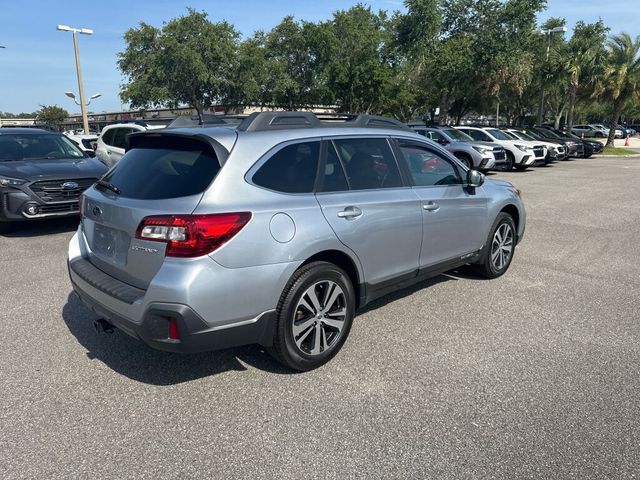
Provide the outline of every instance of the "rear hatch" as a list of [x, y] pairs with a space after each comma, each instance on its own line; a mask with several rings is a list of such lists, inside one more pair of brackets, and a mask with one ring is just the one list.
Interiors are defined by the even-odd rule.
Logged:
[[90, 251], [88, 259], [93, 265], [115, 278], [141, 289], [146, 289], [164, 261], [166, 244], [161, 242], [136, 239], [136, 233], [143, 219], [148, 216], [191, 214], [199, 203], [204, 192], [214, 179], [221, 167], [217, 152], [221, 153], [221, 145], [215, 145], [216, 149], [204, 138], [172, 133], [144, 133], [131, 136], [130, 141], [131, 147], [115, 167], [106, 174], [100, 182], [86, 192], [82, 201], [82, 225]]

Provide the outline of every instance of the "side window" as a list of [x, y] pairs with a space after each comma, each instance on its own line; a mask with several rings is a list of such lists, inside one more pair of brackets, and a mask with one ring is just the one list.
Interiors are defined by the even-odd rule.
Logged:
[[459, 170], [452, 161], [441, 155], [427, 148], [416, 143], [398, 140], [398, 146], [407, 165], [414, 182], [416, 186], [428, 186], [459, 185], [463, 183]]
[[129, 128], [116, 128], [114, 134], [111, 146], [124, 149], [126, 144], [125, 143], [127, 134], [131, 133], [132, 130]]
[[440, 132], [434, 131], [430, 131], [430, 135], [429, 138], [437, 142], [440, 142], [446, 139], [444, 137]]
[[109, 129], [102, 134], [102, 138], [103, 142], [107, 145], [113, 146], [113, 140], [114, 134], [116, 129]]
[[479, 141], [491, 141], [491, 139], [483, 132], [479, 130], [469, 130], [464, 132], [471, 136], [474, 140]]
[[318, 167], [320, 145], [319, 141], [292, 144], [284, 147], [271, 156], [252, 177], [253, 182], [257, 185], [273, 190], [286, 193], [308, 193], [313, 191]]
[[330, 192], [347, 191], [349, 188], [345, 173], [342, 165], [334, 147], [333, 142], [327, 142], [327, 153], [322, 187], [320, 191], [325, 192]]
[[341, 139], [334, 142], [339, 155], [344, 164], [351, 189], [356, 190], [388, 188], [395, 188], [403, 186], [398, 166], [388, 142], [386, 138], [358, 138], [356, 139]]

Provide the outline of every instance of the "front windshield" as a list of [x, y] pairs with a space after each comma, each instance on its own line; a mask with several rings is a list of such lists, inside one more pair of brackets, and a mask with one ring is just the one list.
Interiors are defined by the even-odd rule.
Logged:
[[453, 141], [474, 142], [473, 138], [461, 131], [456, 129], [451, 128], [447, 128], [442, 131]]
[[537, 140], [534, 137], [524, 132], [518, 131], [520, 132], [515, 132], [513, 133], [519, 137], [519, 138], [523, 140], [533, 141]]
[[35, 133], [13, 134], [0, 134], [0, 162], [45, 160], [50, 159], [79, 159], [85, 156], [81, 150], [63, 135], [46, 133]]
[[511, 138], [506, 135], [505, 134], [505, 133], [497, 129], [488, 129], [487, 132], [491, 134], [494, 138], [501, 140], [511, 140]]
[[506, 131], [502, 131], [502, 133], [510, 139], [515, 140], [519, 140], [520, 138], [515, 134], [511, 132]]
[[554, 132], [550, 130], [546, 129], [539, 129], [541, 130], [537, 130], [545, 137], [550, 138], [554, 138], [558, 139], [561, 137]]

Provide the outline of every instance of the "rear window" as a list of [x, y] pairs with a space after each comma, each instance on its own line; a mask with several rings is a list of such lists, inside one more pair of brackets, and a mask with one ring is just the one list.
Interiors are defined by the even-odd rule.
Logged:
[[201, 141], [186, 138], [167, 136], [151, 136], [137, 139], [135, 147], [127, 152], [111, 171], [102, 179], [118, 188], [122, 197], [137, 199], [164, 199], [188, 196], [202, 193], [211, 183], [220, 169], [220, 165], [212, 147]]

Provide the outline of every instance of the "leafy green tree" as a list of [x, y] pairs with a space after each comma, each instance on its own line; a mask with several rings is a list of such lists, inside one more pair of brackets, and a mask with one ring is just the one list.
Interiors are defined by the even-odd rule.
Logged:
[[206, 13], [188, 9], [188, 14], [171, 20], [158, 29], [145, 23], [129, 30], [125, 34], [126, 50], [119, 54], [118, 66], [128, 79], [122, 88], [121, 97], [134, 107], [163, 106], [175, 107], [186, 104], [194, 108], [201, 120], [204, 110], [218, 103], [224, 103], [233, 87], [230, 83], [237, 60], [239, 33], [227, 22], [211, 23]]
[[321, 103], [322, 91], [322, 85], [318, 80], [319, 71], [318, 58], [318, 26], [308, 22], [298, 22], [292, 16], [287, 16], [273, 29], [265, 35], [265, 54], [269, 73], [268, 84], [268, 90], [271, 95], [271, 102], [276, 106], [286, 107], [291, 110], [314, 105]]
[[227, 109], [240, 111], [244, 107], [257, 104], [264, 105], [266, 101], [270, 104], [269, 79], [270, 73], [263, 38], [260, 34], [246, 40], [239, 45], [235, 61], [228, 78], [228, 87], [223, 96], [223, 103]]
[[574, 125], [575, 109], [579, 94], [585, 98], [590, 98], [593, 93], [597, 79], [603, 72], [606, 54], [604, 46], [608, 29], [601, 20], [590, 25], [580, 21], [576, 23], [572, 37], [567, 44], [563, 61], [563, 65], [568, 77], [568, 89], [569, 99], [567, 128], [570, 129]]
[[394, 87], [394, 71], [392, 65], [392, 52], [389, 48], [393, 39], [389, 27], [389, 19], [384, 11], [376, 13], [369, 7], [359, 4], [347, 10], [335, 12], [332, 20], [321, 25], [326, 45], [321, 56], [321, 66], [328, 91], [338, 107], [346, 112], [379, 113], [385, 110], [387, 97]]
[[[612, 114], [611, 121], [612, 125], [616, 125], [625, 108], [640, 97], [640, 35], [634, 39], [626, 32], [610, 37], [607, 43], [608, 62], [598, 84], [595, 94], [611, 105]], [[614, 146], [614, 140], [615, 128], [611, 128], [607, 142], [607, 146]]]
[[36, 112], [36, 120], [40, 123], [54, 129], [59, 130], [63, 122], [69, 115], [65, 109], [56, 105], [40, 105], [41, 109]]

